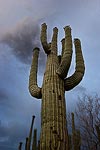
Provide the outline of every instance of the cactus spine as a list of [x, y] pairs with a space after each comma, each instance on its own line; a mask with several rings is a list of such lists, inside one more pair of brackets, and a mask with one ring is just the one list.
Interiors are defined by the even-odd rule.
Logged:
[[79, 84], [83, 77], [85, 68], [84, 66], [84, 62], [81, 49], [81, 44], [79, 39], [75, 39], [75, 43], [76, 61], [76, 68], [75, 72], [72, 76], [67, 78], [67, 76], [71, 62], [72, 56], [72, 41], [71, 30], [70, 26], [66, 26], [64, 29], [65, 33], [65, 37], [62, 41], [62, 55], [60, 56], [57, 55], [57, 42], [58, 30], [56, 26], [53, 30], [53, 34], [51, 43], [47, 43], [47, 26], [44, 22], [44, 24], [42, 24], [41, 35], [41, 42], [44, 50], [47, 55], [47, 60], [46, 67], [44, 75], [42, 87], [38, 87], [37, 82], [37, 78], [38, 60], [39, 48], [35, 48], [33, 52], [33, 58], [30, 72], [29, 83], [29, 90], [32, 96], [36, 98], [42, 98], [41, 120], [41, 129], [40, 146], [40, 150], [56, 150], [54, 149], [61, 150], [67, 150], [68, 144], [68, 142], [66, 143], [68, 140], [67, 128], [66, 117], [66, 112], [65, 95], [65, 91], [71, 90], [73, 88], [77, 85]]

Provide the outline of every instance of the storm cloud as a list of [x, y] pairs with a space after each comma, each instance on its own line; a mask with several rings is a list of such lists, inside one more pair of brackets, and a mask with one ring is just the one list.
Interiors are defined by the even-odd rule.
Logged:
[[39, 27], [38, 22], [35, 22], [31, 20], [28, 18], [23, 21], [22, 21], [16, 25], [16, 27], [12, 29], [11, 28], [9, 32], [8, 30], [3, 36], [2, 34], [1, 43], [7, 44], [10, 48], [11, 46], [12, 52], [18, 59], [24, 63], [28, 63], [30, 62], [30, 58], [32, 54], [32, 49], [35, 47], [40, 47], [39, 36]]

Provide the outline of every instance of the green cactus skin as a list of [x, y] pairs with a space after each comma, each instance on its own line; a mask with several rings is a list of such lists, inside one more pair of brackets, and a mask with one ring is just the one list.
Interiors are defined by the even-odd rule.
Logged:
[[76, 56], [76, 66], [75, 71], [73, 75], [65, 79], [65, 90], [67, 91], [72, 89], [79, 84], [83, 77], [85, 70], [84, 60], [83, 57], [81, 47], [81, 43], [79, 39], [74, 39], [75, 48]]
[[42, 87], [38, 87], [37, 82], [37, 78], [38, 60], [39, 48], [35, 48], [33, 52], [33, 57], [29, 80], [29, 90], [32, 96], [39, 99], [42, 98], [41, 119], [41, 127], [40, 146], [40, 150], [67, 150], [68, 144], [68, 135], [67, 131], [66, 112], [65, 95], [65, 91], [71, 90], [73, 88], [82, 80], [84, 73], [85, 70], [83, 56], [82, 57], [81, 44], [79, 39], [75, 39], [76, 64], [76, 68], [75, 72], [72, 76], [67, 78], [68, 71], [71, 63], [72, 55], [72, 43], [71, 30], [70, 26], [66, 26], [64, 29], [65, 33], [65, 37], [62, 41], [62, 55], [60, 56], [57, 55], [57, 50], [58, 50], [57, 46], [57, 42], [58, 30], [56, 26], [53, 30], [53, 35], [51, 43], [47, 44], [47, 34], [46, 29], [47, 31], [47, 26], [44, 22], [44, 24], [42, 24], [41, 35], [41, 42], [44, 50], [47, 55], [46, 69], [45, 70]]
[[31, 72], [30, 70], [29, 84], [29, 89], [30, 93], [33, 97], [40, 98], [42, 97], [41, 92], [41, 88], [38, 87], [37, 82], [37, 74], [38, 62], [39, 48], [35, 48], [33, 51], [33, 56], [34, 56], [32, 61]]
[[[61, 78], [65, 78], [67, 76], [69, 68], [71, 63], [72, 55], [72, 41], [71, 32], [71, 28], [68, 26], [67, 26], [64, 28], [65, 32], [65, 38], [66, 39], [62, 40], [62, 50], [63, 48], [62, 53], [62, 57], [61, 62], [56, 72], [57, 72], [57, 73]], [[64, 49], [63, 47], [64, 44]]]

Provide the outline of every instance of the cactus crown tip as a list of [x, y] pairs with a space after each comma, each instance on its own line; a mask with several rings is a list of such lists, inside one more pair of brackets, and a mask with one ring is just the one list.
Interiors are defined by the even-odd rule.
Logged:
[[35, 131], [37, 131], [36, 127], [34, 130]]
[[42, 26], [47, 26], [46, 23], [42, 23]]
[[73, 111], [71, 114], [74, 115]]
[[61, 42], [65, 41], [65, 39], [64, 37], [61, 41]]
[[18, 144], [22, 145], [24, 143], [21, 142]]
[[59, 28], [55, 27], [52, 29], [58, 31], [58, 29]]
[[33, 50], [33, 51], [36, 50], [40, 51], [41, 50], [37, 47], [36, 46]]
[[35, 118], [35, 115], [31, 116], [34, 118]]
[[64, 27], [64, 30], [70, 29], [71, 31], [71, 29], [70, 25], [68, 25]]
[[74, 43], [78, 43], [76, 42], [80, 43], [80, 39], [76, 38], [74, 39]]
[[74, 41], [79, 40], [78, 38], [74, 38]]

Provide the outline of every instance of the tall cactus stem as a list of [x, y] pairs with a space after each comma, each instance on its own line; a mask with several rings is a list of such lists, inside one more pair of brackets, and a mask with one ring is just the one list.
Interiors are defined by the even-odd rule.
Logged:
[[28, 138], [29, 137], [26, 137], [25, 148], [25, 150], [27, 150]]
[[32, 121], [29, 134], [27, 145], [27, 150], [30, 150], [31, 145], [32, 133], [33, 127], [35, 116], [32, 116]]
[[18, 150], [22, 150], [22, 144], [24, 143], [20, 142], [19, 145]]
[[37, 129], [34, 129], [33, 141], [32, 146], [32, 150], [37, 150]]

